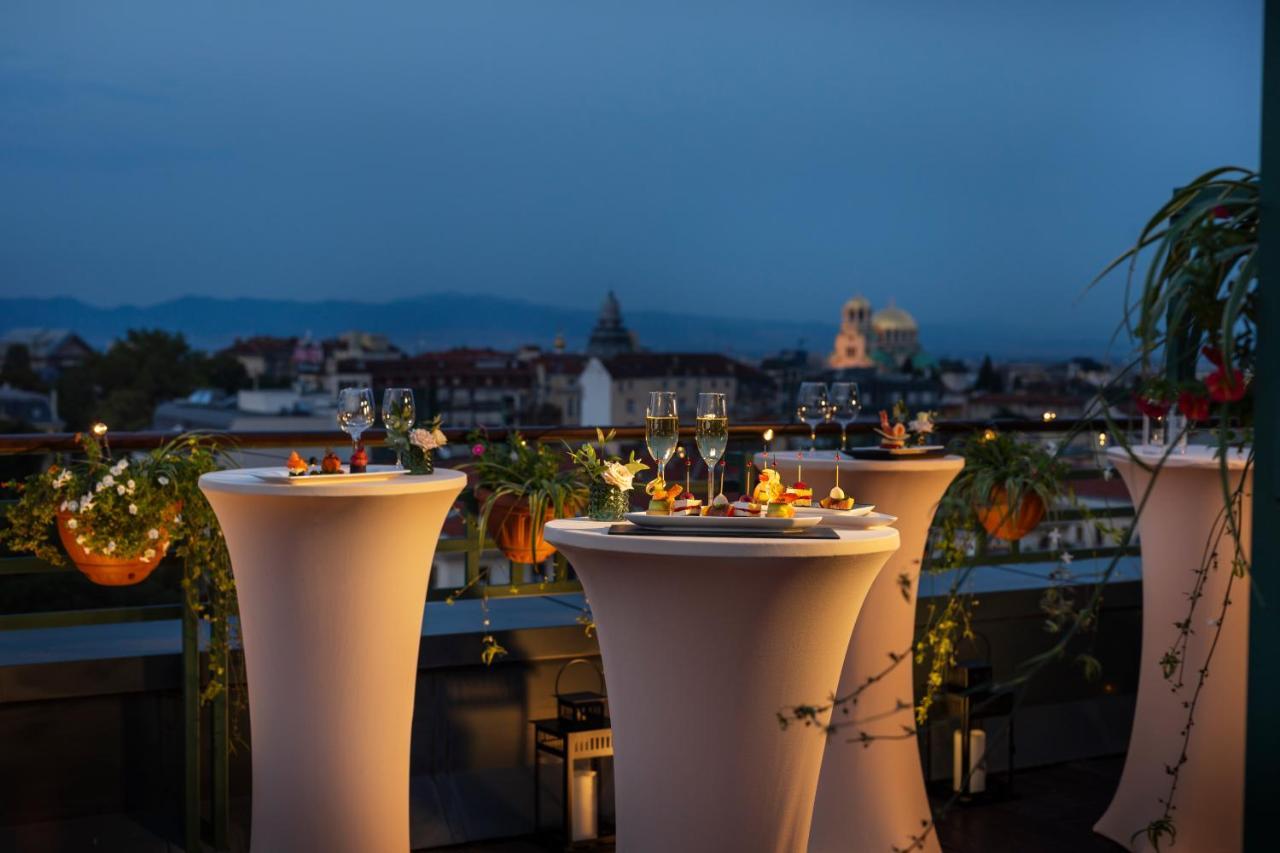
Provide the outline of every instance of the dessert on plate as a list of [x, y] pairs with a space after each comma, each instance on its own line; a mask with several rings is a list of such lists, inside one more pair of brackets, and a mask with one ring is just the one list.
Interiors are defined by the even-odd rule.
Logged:
[[682, 493], [683, 489], [679, 484], [669, 486], [662, 480], [656, 478], [646, 485], [646, 491], [650, 497], [650, 502], [646, 513], [652, 515], [671, 515], [675, 507], [676, 498]]
[[711, 504], [704, 509], [703, 515], [717, 517], [727, 517], [733, 515], [733, 511], [732, 506], [725, 495], [721, 493], [714, 498]]
[[764, 468], [759, 472], [759, 480], [752, 493], [753, 503], [766, 504], [778, 500], [785, 492], [780, 474], [776, 469]]
[[325, 474], [339, 474], [343, 473], [341, 460], [331, 449], [327, 449], [320, 465], [320, 473]]
[[349, 469], [351, 473], [363, 473], [367, 471], [368, 461], [368, 456], [362, 442], [351, 456]]
[[694, 497], [686, 490], [682, 492], [681, 496], [675, 499], [673, 503], [671, 514], [678, 515], [701, 515], [702, 503], [698, 498]]
[[732, 516], [759, 517], [765, 508], [762, 505], [751, 500], [749, 496], [745, 494], [732, 504]]
[[795, 510], [791, 503], [783, 501], [773, 502], [768, 504], [765, 515], [771, 518], [795, 518]]
[[907, 439], [907, 428], [902, 422], [890, 423], [888, 411], [880, 410], [880, 428], [875, 431], [881, 436], [880, 448], [889, 449], [900, 449], [905, 446]]
[[855, 504], [853, 497], [847, 496], [843, 489], [838, 486], [834, 486], [830, 491], [828, 497], [821, 500], [819, 505], [823, 508], [837, 510], [852, 510]]
[[797, 507], [811, 507], [813, 492], [812, 488], [802, 481], [798, 481], [788, 488], [783, 496], [791, 499], [788, 502]]
[[289, 457], [285, 464], [288, 474], [292, 477], [305, 476], [308, 472], [308, 465], [300, 456], [296, 451], [292, 451]]

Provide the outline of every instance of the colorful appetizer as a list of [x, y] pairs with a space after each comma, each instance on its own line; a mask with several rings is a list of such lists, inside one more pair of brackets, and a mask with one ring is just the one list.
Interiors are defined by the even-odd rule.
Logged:
[[694, 497], [685, 490], [681, 496], [674, 501], [671, 514], [680, 515], [701, 515], [702, 503], [699, 499]]
[[668, 486], [660, 479], [654, 479], [645, 488], [651, 499], [646, 514], [655, 515], [672, 515], [676, 498], [682, 493], [683, 489], [679, 484]]
[[850, 496], [846, 496], [845, 491], [838, 486], [836, 486], [831, 489], [828, 497], [821, 500], [820, 505], [822, 508], [835, 510], [851, 510], [854, 506], [854, 499]]
[[331, 449], [327, 449], [320, 465], [320, 473], [325, 474], [339, 474], [343, 473], [341, 459]]
[[887, 449], [900, 449], [905, 446], [907, 438], [907, 430], [905, 425], [901, 423], [890, 423], [888, 411], [880, 410], [880, 428], [876, 431], [881, 437], [880, 447]]
[[790, 503], [784, 502], [773, 502], [768, 504], [765, 515], [771, 518], [794, 518], [795, 514], [794, 508]]
[[368, 458], [366, 451], [362, 443], [350, 457], [349, 469], [351, 473], [362, 473], [367, 470]]
[[732, 513], [734, 517], [739, 516], [756, 517], [760, 516], [764, 508], [761, 504], [751, 501], [747, 495], [742, 495], [737, 502], [732, 503]]
[[803, 482], [798, 481], [788, 488], [785, 493], [785, 497], [790, 498], [788, 502], [797, 507], [812, 507], [812, 503], [813, 489]]
[[765, 468], [759, 472], [759, 481], [752, 493], [752, 500], [757, 503], [767, 504], [780, 499], [784, 492], [781, 476], [777, 470], [772, 468]]
[[703, 515], [707, 516], [726, 517], [733, 515], [733, 511], [732, 506], [725, 495], [719, 493], [713, 500], [711, 504], [703, 510]]
[[308, 472], [308, 465], [300, 456], [296, 451], [293, 451], [285, 464], [288, 474], [292, 477], [305, 476]]

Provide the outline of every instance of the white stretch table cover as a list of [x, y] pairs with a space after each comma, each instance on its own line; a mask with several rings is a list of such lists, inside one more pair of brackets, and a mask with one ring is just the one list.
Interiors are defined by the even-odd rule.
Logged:
[[[849, 717], [876, 721], [859, 728], [871, 734], [890, 736], [864, 747], [838, 735], [828, 740], [820, 778], [809, 847], [811, 853], [841, 853], [852, 850], [882, 851], [907, 847], [931, 815], [916, 739], [900, 737], [905, 729], [915, 728], [912, 667], [910, 655], [862, 693]], [[876, 504], [876, 511], [897, 515], [902, 547], [890, 558], [871, 588], [854, 629], [841, 676], [838, 695], [848, 695], [890, 665], [889, 653], [910, 652], [914, 637], [918, 579], [928, 531], [942, 495], [964, 465], [963, 457], [949, 456], [924, 459], [855, 460], [841, 454], [840, 486], [858, 502]], [[814, 488], [814, 501], [826, 496], [836, 480], [833, 451], [812, 452], [771, 454], [786, 482], [793, 482], [800, 463], [805, 482]], [[932, 831], [917, 850], [934, 853], [941, 849]], [[904, 598], [900, 577], [907, 576], [911, 595]], [[756, 454], [755, 465], [763, 465], [763, 454]]]
[[701, 853], [724, 850], [739, 853], [794, 853], [805, 849], [824, 742], [823, 734], [805, 726], [782, 731], [775, 715], [786, 706], [824, 700], [834, 689], [860, 603], [899, 538], [897, 530], [842, 531], [836, 540], [607, 535], [609, 525], [576, 519], [549, 522], [546, 538], [563, 550], [584, 584], [596, 621], [609, 690], [615, 757], [619, 853]]
[[330, 853], [405, 853], [409, 848], [409, 763], [412, 714], [421, 627], [432, 559], [445, 516], [467, 480], [461, 472], [438, 469], [430, 476], [402, 476], [393, 480], [297, 485], [263, 483], [245, 469], [203, 475], [198, 483], [214, 508], [227, 541], [237, 588], [248, 683], [253, 756], [252, 849], [261, 852], [303, 850]]
[[[1187, 455], [1171, 454], [1157, 476], [1138, 523], [1142, 552], [1143, 628], [1139, 683], [1132, 733], [1118, 790], [1094, 830], [1133, 850], [1152, 850], [1145, 837], [1130, 838], [1164, 813], [1159, 799], [1167, 797], [1171, 779], [1164, 768], [1177, 762], [1188, 711], [1182, 705], [1190, 699], [1215, 631], [1209, 620], [1218, 618], [1237, 549], [1229, 534], [1220, 543], [1217, 569], [1210, 572], [1193, 618], [1193, 631], [1185, 654], [1186, 674], [1183, 687], [1174, 693], [1159, 661], [1176, 637], [1175, 623], [1186, 618], [1196, 571], [1202, 563], [1213, 527], [1224, 505], [1220, 468], [1211, 448], [1190, 447]], [[1175, 798], [1176, 848], [1201, 853], [1233, 853], [1242, 850], [1248, 634], [1250, 579], [1236, 577], [1231, 585], [1230, 600], [1207, 681], [1201, 695]], [[1147, 492], [1152, 475], [1131, 460], [1121, 447], [1108, 451], [1136, 506]], [[1244, 490], [1242, 534], [1247, 544], [1251, 535], [1252, 469]], [[1237, 487], [1244, 472], [1245, 458], [1236, 452], [1229, 460], [1231, 487]], [[1154, 466], [1161, 454], [1143, 450], [1140, 458]]]

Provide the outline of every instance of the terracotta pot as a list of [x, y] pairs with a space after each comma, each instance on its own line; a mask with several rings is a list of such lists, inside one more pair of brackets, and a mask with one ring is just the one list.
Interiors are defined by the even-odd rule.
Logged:
[[[504, 494], [494, 502], [489, 518], [489, 527], [495, 542], [506, 557], [514, 563], [540, 563], [556, 553], [556, 548], [545, 541], [540, 533], [533, 542], [533, 521], [528, 504], [524, 499]], [[544, 521], [553, 519], [557, 517], [553, 508], [548, 506], [544, 515]], [[483, 505], [490, 493], [486, 490], [478, 490], [477, 497]]]
[[71, 559], [80, 571], [93, 582], [100, 585], [115, 586], [133, 585], [145, 580], [158, 565], [165, 555], [170, 544], [165, 529], [160, 527], [161, 537], [155, 543], [156, 557], [147, 562], [140, 558], [126, 559], [113, 557], [99, 553], [88, 554], [76, 541], [76, 532], [67, 526], [67, 522], [73, 515], [69, 512], [59, 512], [57, 516], [59, 534], [63, 545]]
[[1042, 499], [1034, 493], [1027, 493], [1022, 496], [1017, 512], [1011, 511], [1004, 488], [998, 486], [992, 490], [988, 504], [974, 508], [980, 522], [991, 536], [1010, 542], [1020, 540], [1038, 526], [1045, 514], [1046, 508]]

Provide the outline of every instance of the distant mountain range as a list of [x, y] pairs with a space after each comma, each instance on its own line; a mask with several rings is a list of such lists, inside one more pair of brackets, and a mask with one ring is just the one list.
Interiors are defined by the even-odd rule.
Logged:
[[[72, 298], [0, 298], [0, 332], [21, 327], [71, 328], [95, 346], [103, 347], [132, 328], [157, 328], [184, 333], [194, 346], [208, 350], [227, 346], [237, 337], [305, 334], [323, 338], [351, 329], [382, 332], [411, 353], [459, 346], [490, 346], [501, 349], [532, 343], [549, 349], [556, 335], [563, 332], [570, 350], [582, 350], [596, 318], [597, 305], [569, 309], [502, 297], [444, 293], [382, 303], [332, 300], [309, 302], [249, 298], [227, 299], [188, 296], [147, 306], [98, 307]], [[825, 354], [836, 332], [837, 317], [827, 322], [780, 321], [767, 316], [735, 317], [629, 310], [636, 300], [620, 292], [624, 320], [643, 346], [656, 350], [715, 351], [739, 357], [757, 357], [783, 349], [804, 348]], [[920, 335], [925, 349], [934, 356], [974, 358], [989, 352], [993, 357], [1049, 359], [1085, 355], [1100, 357], [1107, 354], [1109, 339], [1096, 333], [1046, 335], [1042, 329], [1013, 325], [1000, 318], [981, 325], [965, 323], [923, 323]]]

